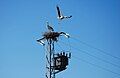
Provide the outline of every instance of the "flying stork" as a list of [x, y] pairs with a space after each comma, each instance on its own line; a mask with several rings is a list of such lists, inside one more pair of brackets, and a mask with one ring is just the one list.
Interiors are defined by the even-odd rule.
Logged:
[[60, 10], [57, 4], [56, 8], [57, 8], [58, 17], [56, 17], [60, 20], [67, 18], [67, 19], [72, 17], [72, 15], [68, 16], [63, 16], [63, 15]]

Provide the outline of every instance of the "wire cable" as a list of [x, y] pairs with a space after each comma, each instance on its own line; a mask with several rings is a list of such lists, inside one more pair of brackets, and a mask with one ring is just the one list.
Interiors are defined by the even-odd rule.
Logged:
[[108, 69], [101, 66], [95, 64], [87, 61], [79, 57], [80, 58], [73, 56], [76, 60], [80, 61], [80, 60], [91, 65], [104, 70], [117, 75], [120, 76], [120, 73], [118, 73]]
[[[86, 51], [79, 49], [71, 45], [72, 48], [81, 52], [95, 58], [98, 60], [102, 61], [111, 65], [115, 67], [120, 68], [120, 66], [119, 66], [108, 61], [100, 58], [96, 56], [91, 54]], [[69, 44], [62, 42], [60, 42], [66, 45], [70, 45]]]
[[[109, 72], [118, 76], [120, 76], [120, 74], [109, 69], [103, 67], [99, 65], [95, 64], [83, 59], [83, 58], [78, 57], [74, 56], [72, 57], [74, 58], [80, 62], [80, 59], [83, 63], [84, 62], [88, 64], [96, 67]], [[70, 44], [67, 44], [62, 42], [63, 44], [68, 45]], [[70, 46], [73, 48], [74, 48], [72, 45]], [[59, 47], [60, 47], [60, 46], [59, 45]], [[91, 55], [90, 54], [90, 56], [91, 56]], [[96, 58], [96, 57], [95, 56], [95, 58]]]
[[69, 52], [71, 52], [71, 44], [69, 38], [68, 40], [69, 48]]
[[104, 54], [112, 57], [119, 60], [120, 62], [120, 57], [118, 57], [108, 53], [108, 52], [102, 50], [89, 44], [87, 44], [87, 43], [73, 37], [70, 38], [80, 42], [81, 43], [91, 48], [95, 49]]

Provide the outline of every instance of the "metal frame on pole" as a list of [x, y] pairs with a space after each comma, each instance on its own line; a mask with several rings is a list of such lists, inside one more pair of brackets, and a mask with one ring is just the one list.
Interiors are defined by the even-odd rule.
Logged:
[[37, 40], [37, 42], [38, 42], [44, 46], [45, 46], [44, 42], [42, 41], [46, 40], [47, 41], [47, 45], [46, 58], [46, 78], [55, 78], [55, 74], [56, 74], [66, 69], [66, 67], [68, 64], [68, 57], [69, 59], [68, 54], [65, 54], [65, 52], [63, 52], [55, 54], [54, 46], [54, 42], [57, 42], [58, 41], [58, 37], [62, 35], [63, 35], [68, 38], [70, 37], [67, 33], [63, 32], [59, 32], [49, 31], [47, 33], [46, 31], [43, 35], [43, 38]]
[[[47, 72], [48, 71], [46, 75], [47, 78], [55, 78], [55, 73], [53, 65], [54, 58], [53, 60], [54, 56], [54, 42], [51, 38], [47, 40], [47, 44], [48, 48], [47, 49], [46, 57], [47, 61], [46, 59], [47, 62], [46, 67]], [[48, 58], [49, 58], [49, 59], [48, 60]]]

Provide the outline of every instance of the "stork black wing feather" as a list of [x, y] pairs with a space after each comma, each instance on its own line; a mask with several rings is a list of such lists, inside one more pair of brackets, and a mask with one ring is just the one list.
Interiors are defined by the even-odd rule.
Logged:
[[61, 18], [60, 10], [58, 6], [56, 6], [59, 18], [60, 16]]

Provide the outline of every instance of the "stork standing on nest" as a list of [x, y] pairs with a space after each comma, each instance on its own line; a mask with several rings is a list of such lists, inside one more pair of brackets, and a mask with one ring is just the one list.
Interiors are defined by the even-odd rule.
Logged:
[[47, 29], [50, 30], [44, 33], [42, 38], [37, 40], [37, 42], [38, 42], [42, 45], [44, 46], [45, 45], [44, 41], [47, 40], [48, 41], [50, 39], [57, 42], [58, 41], [58, 37], [63, 35], [68, 38], [70, 38], [70, 35], [64, 32], [54, 32], [54, 31], [53, 27], [50, 26], [48, 22], [47, 23]]
[[54, 31], [53, 27], [49, 25], [49, 22], [47, 20], [47, 27], [49, 31]]

